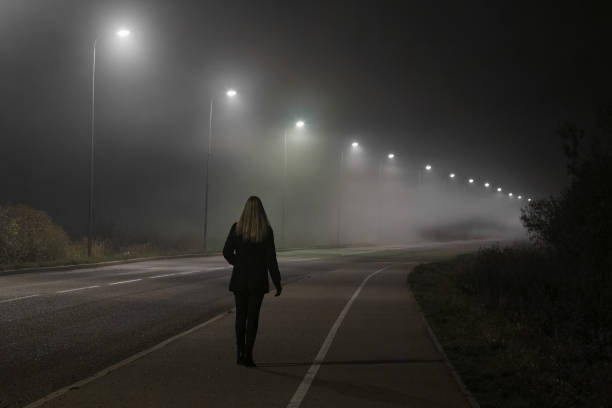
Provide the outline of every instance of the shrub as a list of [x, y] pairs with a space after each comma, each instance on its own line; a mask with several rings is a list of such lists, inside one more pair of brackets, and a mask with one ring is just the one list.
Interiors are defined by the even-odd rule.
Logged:
[[[536, 200], [523, 209], [521, 218], [532, 240], [555, 251], [557, 256], [584, 271], [609, 275], [612, 270], [612, 185], [612, 134], [608, 132], [593, 138], [589, 148], [584, 147], [585, 132], [567, 124], [560, 132], [564, 139], [568, 174], [570, 178], [569, 186], [561, 192], [560, 196]], [[608, 112], [607, 121], [612, 123], [612, 113]]]
[[61, 227], [53, 222], [51, 218], [43, 211], [23, 205], [11, 205], [0, 207], [0, 264], [13, 264], [42, 261], [46, 261], [64, 258], [70, 242], [69, 237]]

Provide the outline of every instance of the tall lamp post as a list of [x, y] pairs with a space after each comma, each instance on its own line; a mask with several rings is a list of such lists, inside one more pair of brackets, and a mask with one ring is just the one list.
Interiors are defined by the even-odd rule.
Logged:
[[[378, 173], [378, 197], [383, 197], [382, 190], [382, 175], [384, 163], [383, 159], [379, 160]], [[379, 241], [382, 241], [382, 211], [380, 203], [378, 206], [377, 220], [378, 222], [378, 231]], [[386, 157], [388, 161], [392, 161], [395, 157], [395, 153], [388, 153]]]
[[[202, 237], [202, 245], [204, 254], [208, 251], [207, 241], [208, 219], [209, 184], [210, 184], [209, 180], [210, 164], [212, 157], [213, 120], [213, 111], [215, 98], [211, 96], [210, 103], [209, 118], [208, 141], [208, 149], [206, 163], [204, 198], [204, 215]], [[228, 89], [225, 93], [226, 97], [233, 98], [237, 96], [237, 91], [233, 89]]]
[[[96, 63], [96, 50], [98, 42], [103, 36], [97, 36], [93, 43], [92, 68], [92, 87], [91, 110], [90, 146], [90, 169], [89, 192], [88, 232], [87, 252], [90, 259], [92, 254], [94, 222], [94, 155], [95, 149], [94, 145], [95, 135], [95, 85]], [[118, 29], [115, 34], [118, 38], [122, 39], [127, 37], [132, 33], [127, 29]]]
[[[282, 197], [282, 202], [281, 225], [281, 242], [283, 246], [286, 246], [285, 235], [286, 203], [287, 187], [288, 152], [288, 147], [287, 142], [288, 130], [286, 127], [283, 132], [283, 174]], [[297, 129], [303, 129], [305, 126], [305, 122], [302, 120], [297, 120], [294, 126]]]
[[[336, 239], [337, 245], [339, 248], [341, 241], [341, 210], [343, 202], [343, 196], [344, 160], [344, 148], [342, 148], [340, 153], [339, 170], [339, 184], [338, 193], [337, 216], [337, 226]], [[359, 147], [359, 142], [355, 141], [351, 143], [352, 150], [357, 150]]]

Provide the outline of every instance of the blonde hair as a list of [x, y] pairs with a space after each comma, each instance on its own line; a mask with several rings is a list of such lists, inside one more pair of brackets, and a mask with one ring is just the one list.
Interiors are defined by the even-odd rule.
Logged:
[[241, 215], [237, 223], [236, 232], [243, 240], [251, 242], [262, 242], [268, 233], [270, 226], [268, 219], [261, 200], [256, 196], [252, 196], [247, 199]]

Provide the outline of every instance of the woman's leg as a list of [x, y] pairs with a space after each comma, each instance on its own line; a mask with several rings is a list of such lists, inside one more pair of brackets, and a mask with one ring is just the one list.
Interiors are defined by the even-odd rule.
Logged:
[[246, 337], [245, 358], [247, 365], [254, 365], [252, 357], [252, 353], [257, 332], [260, 308], [262, 303], [264, 294], [255, 294], [251, 293], [248, 297], [248, 306], [246, 326]]
[[237, 349], [237, 362], [241, 363], [245, 354], [245, 339], [248, 305], [248, 293], [244, 292], [234, 292], [236, 309], [235, 318], [235, 326]]

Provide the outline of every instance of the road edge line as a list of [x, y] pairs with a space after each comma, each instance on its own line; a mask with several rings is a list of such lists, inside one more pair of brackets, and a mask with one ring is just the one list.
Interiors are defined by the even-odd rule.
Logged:
[[391, 267], [391, 264], [384, 267], [373, 272], [366, 277], [355, 291], [334, 322], [315, 358], [314, 363], [310, 366], [289, 402], [286, 408], [298, 408], [301, 404], [305, 397], [328, 352], [343, 321], [354, 302], [367, 282], [374, 276]]
[[233, 313], [236, 308], [231, 308], [185, 331], [171, 337], [147, 349], [137, 353], [121, 361], [99, 371], [91, 376], [59, 389], [23, 407], [24, 408], [32, 408], [39, 407], [56, 398], [63, 395], [76, 388], [79, 388], [100, 378], [107, 375], [112, 372], [127, 365], [160, 349], [177, 340], [213, 323]]

